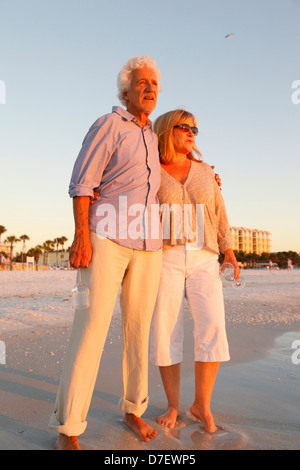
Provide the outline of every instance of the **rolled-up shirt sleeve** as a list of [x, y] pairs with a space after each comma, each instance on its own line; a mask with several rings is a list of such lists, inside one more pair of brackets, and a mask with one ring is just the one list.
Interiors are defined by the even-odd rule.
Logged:
[[93, 197], [94, 191], [100, 184], [103, 173], [109, 161], [114, 149], [114, 134], [113, 123], [106, 115], [96, 121], [89, 130], [83, 141], [81, 149], [75, 162], [69, 186], [69, 194], [71, 198], [78, 196], [86, 196]]

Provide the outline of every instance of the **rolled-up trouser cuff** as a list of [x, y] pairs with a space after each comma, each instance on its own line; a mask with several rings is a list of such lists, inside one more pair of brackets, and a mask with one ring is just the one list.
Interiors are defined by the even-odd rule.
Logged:
[[119, 406], [121, 410], [122, 411], [126, 413], [133, 414], [138, 417], [142, 416], [148, 407], [149, 397], [147, 397], [140, 405], [136, 404], [122, 398], [121, 398], [119, 402]]
[[58, 433], [63, 434], [67, 436], [78, 436], [84, 433], [85, 430], [87, 426], [87, 421], [77, 423], [61, 424], [56, 415], [56, 412], [53, 412], [49, 422], [49, 428], [56, 430]]
[[224, 347], [224, 350], [219, 353], [213, 353], [207, 352], [199, 353], [195, 355], [195, 361], [198, 362], [226, 362], [230, 360], [230, 358], [229, 351], [228, 353]]

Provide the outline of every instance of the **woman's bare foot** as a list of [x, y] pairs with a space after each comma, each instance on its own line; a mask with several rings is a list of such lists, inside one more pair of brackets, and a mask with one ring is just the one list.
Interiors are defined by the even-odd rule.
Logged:
[[59, 434], [56, 444], [56, 449], [59, 450], [81, 450], [77, 438], [77, 436], [67, 436], [63, 434]]
[[126, 413], [124, 416], [124, 423], [142, 440], [146, 442], [148, 442], [152, 439], [157, 435], [157, 431], [146, 423], [143, 419], [132, 414]]
[[220, 429], [220, 427], [216, 426], [214, 420], [214, 419], [210, 410], [206, 411], [202, 410], [202, 408], [196, 404], [194, 402], [190, 409], [191, 413], [204, 424], [204, 428], [206, 432], [210, 433], [214, 433]]
[[169, 429], [173, 429], [175, 427], [178, 414], [177, 409], [174, 407], [168, 407], [167, 411], [162, 415], [161, 415], [157, 418], [157, 422], [162, 425], [168, 427]]

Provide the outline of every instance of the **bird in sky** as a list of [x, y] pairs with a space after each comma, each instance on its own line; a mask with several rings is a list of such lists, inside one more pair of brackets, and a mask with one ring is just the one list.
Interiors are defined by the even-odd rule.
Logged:
[[229, 33], [231, 34], [227, 34], [225, 37], [225, 38], [232, 37], [234, 33]]

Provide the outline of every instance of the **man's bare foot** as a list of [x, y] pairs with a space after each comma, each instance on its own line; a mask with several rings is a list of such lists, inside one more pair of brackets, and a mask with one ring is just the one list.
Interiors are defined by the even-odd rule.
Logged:
[[126, 413], [124, 416], [124, 423], [142, 440], [146, 442], [148, 442], [152, 439], [157, 435], [157, 431], [146, 423], [143, 419], [132, 414]]
[[204, 428], [206, 432], [210, 433], [214, 433], [220, 429], [220, 427], [216, 426], [212, 415], [210, 409], [209, 411], [205, 411], [201, 409], [201, 407], [194, 403], [193, 404], [190, 409], [191, 413], [204, 424]]
[[169, 428], [169, 429], [173, 429], [175, 427], [178, 414], [177, 409], [173, 407], [168, 407], [167, 411], [162, 415], [158, 416], [157, 421], [160, 424]]
[[77, 438], [77, 436], [68, 436], [63, 434], [59, 434], [56, 444], [56, 449], [59, 450], [81, 450]]

